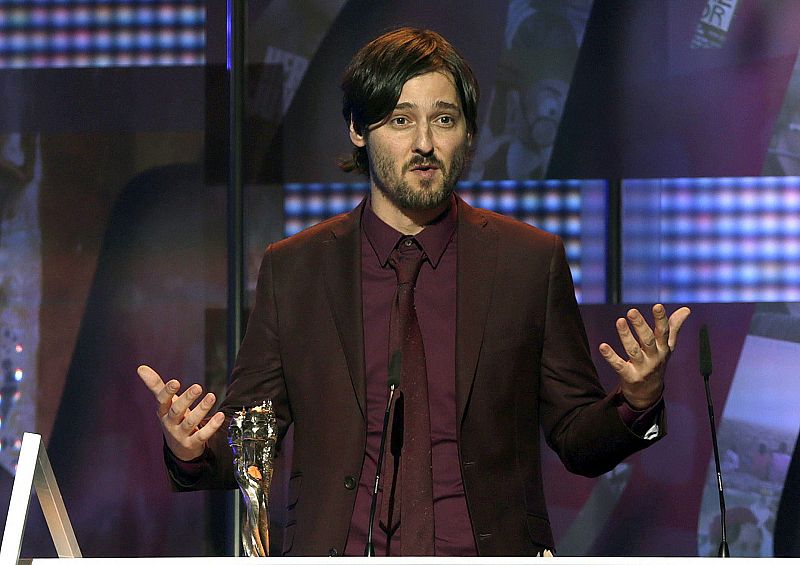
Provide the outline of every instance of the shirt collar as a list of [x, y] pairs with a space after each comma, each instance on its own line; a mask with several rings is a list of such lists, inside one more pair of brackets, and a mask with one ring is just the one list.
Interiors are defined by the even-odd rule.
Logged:
[[[452, 239], [457, 223], [457, 204], [455, 196], [451, 196], [449, 208], [431, 223], [425, 226], [423, 230], [414, 236], [433, 267], [436, 268], [448, 245]], [[362, 220], [362, 228], [381, 265], [385, 267], [392, 252], [404, 235], [387, 224], [372, 211], [369, 197], [364, 208]]]

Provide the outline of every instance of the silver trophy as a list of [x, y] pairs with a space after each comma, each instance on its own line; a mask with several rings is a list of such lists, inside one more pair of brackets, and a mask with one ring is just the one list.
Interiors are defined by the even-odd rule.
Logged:
[[251, 557], [264, 557], [269, 555], [269, 521], [268, 504], [277, 440], [277, 424], [271, 401], [267, 400], [260, 405], [249, 408], [244, 408], [232, 417], [228, 431], [228, 440], [233, 452], [234, 473], [242, 494], [246, 508], [245, 517], [241, 524], [242, 544], [247, 555]]

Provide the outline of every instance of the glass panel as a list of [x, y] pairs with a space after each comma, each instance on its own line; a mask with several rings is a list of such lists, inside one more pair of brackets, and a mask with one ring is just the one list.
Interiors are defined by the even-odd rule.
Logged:
[[[205, 532], [207, 493], [178, 496], [169, 492], [162, 464], [163, 444], [152, 395], [136, 377], [137, 364], [150, 364], [167, 379], [204, 383], [206, 363], [205, 338], [208, 312], [225, 307], [225, 246], [224, 187], [206, 184], [203, 149], [205, 134], [205, 3], [200, 0], [73, 2], [45, 1], [3, 2], [0, 8], [0, 287], [0, 465], [0, 489], [9, 493], [22, 431], [42, 433], [79, 542], [85, 556], [218, 554]], [[54, 554], [47, 530], [34, 503], [21, 555], [45, 557]]]

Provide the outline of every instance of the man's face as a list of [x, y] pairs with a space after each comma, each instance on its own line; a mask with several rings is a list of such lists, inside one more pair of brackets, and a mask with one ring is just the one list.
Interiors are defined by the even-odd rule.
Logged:
[[544, 148], [553, 146], [563, 112], [568, 91], [568, 83], [557, 79], [541, 79], [528, 86], [522, 94], [522, 107], [525, 123], [520, 136], [525, 144], [534, 147]]
[[470, 141], [458, 94], [450, 75], [442, 72], [430, 72], [408, 80], [404, 85], [396, 107], [383, 122], [369, 126], [365, 135], [356, 134], [351, 125], [350, 136], [354, 144], [359, 147], [366, 146], [370, 165], [370, 180], [373, 187], [381, 192], [400, 209], [421, 210], [433, 209], [445, 202], [451, 194], [464, 166]]

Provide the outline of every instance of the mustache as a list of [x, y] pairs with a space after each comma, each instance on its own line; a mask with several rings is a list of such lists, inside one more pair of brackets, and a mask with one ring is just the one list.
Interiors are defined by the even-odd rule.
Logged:
[[426, 157], [420, 155], [416, 155], [410, 159], [406, 166], [406, 170], [409, 170], [415, 167], [435, 167], [444, 170], [445, 168], [443, 163], [439, 159], [434, 156]]

